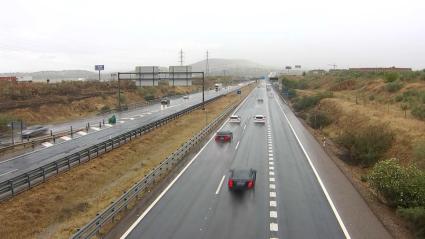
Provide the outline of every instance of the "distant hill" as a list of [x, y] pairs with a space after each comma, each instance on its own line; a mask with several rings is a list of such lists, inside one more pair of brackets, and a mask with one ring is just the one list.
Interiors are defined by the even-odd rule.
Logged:
[[[228, 75], [251, 76], [258, 76], [267, 75], [271, 71], [277, 70], [275, 68], [262, 65], [248, 60], [238, 59], [227, 59], [213, 58], [209, 60], [209, 75]], [[205, 71], [206, 67], [206, 60], [204, 60], [191, 64], [193, 71]]]
[[35, 80], [44, 80], [49, 79], [53, 81], [58, 80], [72, 80], [80, 78], [93, 79], [97, 79], [98, 75], [94, 72], [92, 72], [84, 70], [62, 70], [60, 71], [48, 71], [28, 72], [24, 72], [4, 73], [0, 73], [0, 76], [30, 76]]

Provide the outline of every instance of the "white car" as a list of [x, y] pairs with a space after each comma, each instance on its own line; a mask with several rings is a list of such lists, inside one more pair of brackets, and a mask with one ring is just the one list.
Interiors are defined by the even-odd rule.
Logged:
[[231, 123], [241, 123], [241, 119], [240, 116], [236, 115], [231, 115], [229, 121]]
[[189, 99], [189, 95], [185, 95], [184, 94], [183, 99]]
[[258, 123], [265, 124], [266, 121], [265, 120], [266, 117], [263, 115], [255, 115], [254, 118], [254, 123]]

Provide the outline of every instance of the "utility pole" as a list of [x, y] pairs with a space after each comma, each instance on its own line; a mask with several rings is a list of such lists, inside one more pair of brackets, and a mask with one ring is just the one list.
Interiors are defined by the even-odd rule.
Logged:
[[206, 56], [206, 69], [205, 74], [206, 72], [206, 77], [208, 77], [209, 73], [209, 53], [207, 49]]
[[180, 60], [179, 61], [181, 66], [183, 66], [183, 61], [184, 63], [183, 58], [183, 50], [181, 49], [179, 53]]

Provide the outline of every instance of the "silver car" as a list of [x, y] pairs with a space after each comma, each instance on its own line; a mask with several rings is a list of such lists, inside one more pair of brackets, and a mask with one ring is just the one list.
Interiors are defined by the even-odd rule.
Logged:
[[22, 138], [29, 138], [42, 135], [47, 134], [48, 130], [48, 128], [44, 126], [40, 125], [33, 125], [35, 126], [31, 126], [22, 131]]

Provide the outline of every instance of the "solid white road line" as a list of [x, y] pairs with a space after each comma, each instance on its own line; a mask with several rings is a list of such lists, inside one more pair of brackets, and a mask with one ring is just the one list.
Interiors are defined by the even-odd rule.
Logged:
[[247, 124], [245, 124], [243, 130], [244, 131], [245, 131]]
[[[198, 157], [210, 142], [214, 139], [215, 135], [212, 135], [210, 139], [207, 142], [200, 150], [189, 162], [180, 172], [170, 183], [161, 193], [149, 206], [142, 214], [129, 228], [120, 238], [121, 239], [125, 239], [131, 232], [143, 219], [150, 211], [159, 201], [169, 190], [175, 183], [184, 173], [190, 166]], [[251, 92], [232, 113], [233, 114], [238, 111], [241, 106], [243, 105], [252, 93], [254, 91], [251, 91]], [[220, 130], [227, 124], [228, 120], [226, 120], [220, 127], [218, 130]]]
[[11, 170], [2, 174], [0, 174], [0, 177], [11, 173], [16, 171], [19, 169], [15, 169]]
[[236, 146], [235, 149], [239, 149], [238, 148], [240, 141], [238, 141]]
[[224, 174], [219, 184], [215, 193], [217, 196], [219, 193], [225, 178], [225, 176]]
[[321, 187], [331, 207], [344, 234], [347, 239], [351, 238], [339, 214], [336, 208], [319, 175], [310, 158], [308, 154], [300, 140], [293, 127], [282, 107], [275, 95], [275, 98], [279, 107], [288, 123], [290, 127], [292, 132], [305, 155]]

